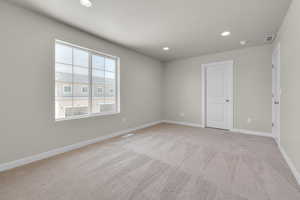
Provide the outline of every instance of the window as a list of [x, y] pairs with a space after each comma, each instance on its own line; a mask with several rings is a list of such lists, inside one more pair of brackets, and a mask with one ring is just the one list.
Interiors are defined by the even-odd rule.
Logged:
[[65, 94], [71, 94], [72, 92], [72, 86], [70, 85], [65, 85], [63, 88], [64, 95]]
[[118, 67], [119, 60], [116, 56], [111, 56], [91, 50], [60, 41], [56, 41], [55, 44], [55, 119], [58, 120], [86, 117], [96, 115], [110, 114], [119, 112], [118, 77], [119, 72]]
[[88, 87], [82, 87], [81, 90], [82, 93], [88, 93]]
[[103, 88], [102, 87], [98, 87], [97, 90], [98, 95], [102, 96], [103, 94]]

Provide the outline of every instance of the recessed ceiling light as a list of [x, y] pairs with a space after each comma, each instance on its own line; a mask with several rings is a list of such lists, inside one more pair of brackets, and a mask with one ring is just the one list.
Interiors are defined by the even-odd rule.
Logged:
[[87, 7], [91, 7], [92, 6], [92, 2], [89, 0], [80, 0], [80, 4], [83, 6]]
[[241, 42], [240, 40], [240, 44], [244, 46], [245, 44], [246, 46], [247, 42], [246, 40], [242, 40]]
[[168, 47], [163, 47], [164, 52], [165, 51], [169, 51], [171, 49]]
[[231, 35], [231, 32], [229, 31], [225, 31], [221, 33], [221, 37], [222, 35], [223, 37]]

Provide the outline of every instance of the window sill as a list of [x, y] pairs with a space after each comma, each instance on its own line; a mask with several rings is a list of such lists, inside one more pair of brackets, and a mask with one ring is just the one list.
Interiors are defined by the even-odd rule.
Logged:
[[65, 118], [57, 119], [55, 119], [55, 122], [67, 121], [71, 120], [82, 119], [96, 117], [104, 116], [115, 115], [120, 114], [120, 113], [118, 110], [117, 112], [113, 112], [101, 113], [90, 114], [77, 116]]

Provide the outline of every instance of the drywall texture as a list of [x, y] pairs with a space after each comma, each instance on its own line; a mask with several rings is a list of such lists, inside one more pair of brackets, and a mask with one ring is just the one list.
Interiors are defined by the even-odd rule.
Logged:
[[[206, 63], [230, 60], [234, 60], [234, 128], [263, 132], [271, 132], [271, 86], [272, 82], [271, 71], [271, 58], [272, 48], [269, 44], [264, 46], [254, 47], [221, 53], [173, 61], [166, 63], [164, 74], [164, 89], [165, 93], [164, 100], [164, 119], [168, 120], [181, 121], [192, 123], [202, 124], [201, 116], [202, 110], [201, 106], [202, 102], [201, 95], [201, 65]], [[250, 117], [250, 123], [248, 120]]]
[[291, 4], [290, 8], [284, 21], [279, 33], [276, 44], [280, 43], [281, 57], [281, 87], [282, 91], [281, 98], [281, 144], [284, 149], [295, 165], [300, 173], [300, 137], [299, 120], [300, 106], [299, 102], [300, 96], [300, 76], [299, 78], [300, 70], [300, 61], [299, 57], [300, 53], [300, 42], [299, 38], [300, 34], [300, 0], [294, 0]]
[[[0, 46], [1, 57], [0, 80], [1, 101], [0, 106], [1, 113], [0, 118], [0, 132], [1, 136], [0, 143], [0, 164], [82, 141], [94, 138], [161, 119], [161, 101], [162, 67], [160, 62], [127, 49], [110, 43], [55, 21], [15, 6], [0, 1], [0, 25], [1, 29]], [[54, 84], [50, 74], [53, 69], [54, 43], [55, 38], [117, 56], [121, 58], [121, 113], [116, 115], [89, 118], [85, 119], [55, 122], [51, 115], [53, 106], [51, 88]]]

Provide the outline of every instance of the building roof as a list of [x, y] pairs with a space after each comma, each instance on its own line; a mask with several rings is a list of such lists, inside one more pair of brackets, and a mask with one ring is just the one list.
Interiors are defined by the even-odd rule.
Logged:
[[[72, 74], [71, 73], [57, 72], [56, 73], [55, 80], [57, 81], [73, 83], [75, 82], [78, 83], [88, 84], [89, 82], [89, 77], [85, 75], [81, 75], [77, 74], [72, 76]], [[109, 83], [113, 83], [114, 79], [101, 77], [93, 77], [93, 82], [99, 84]]]

